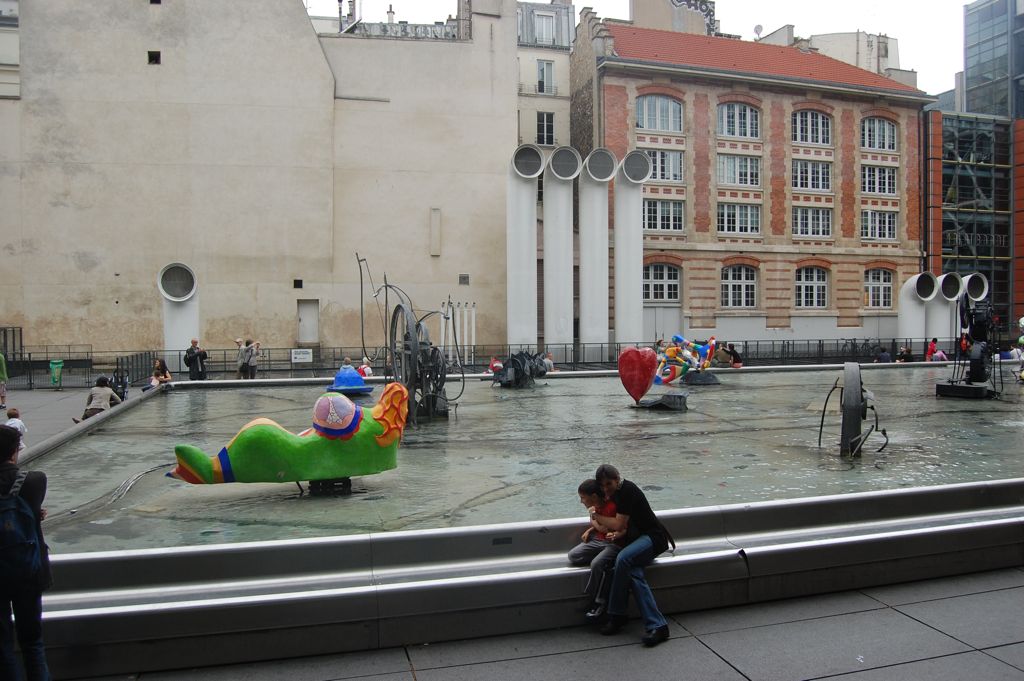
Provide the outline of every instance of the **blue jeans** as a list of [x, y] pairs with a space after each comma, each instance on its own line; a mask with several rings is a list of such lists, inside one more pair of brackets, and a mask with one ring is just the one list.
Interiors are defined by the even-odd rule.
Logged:
[[[42, 637], [41, 612], [41, 592], [35, 588], [17, 588], [0, 594], [0, 678], [13, 680], [22, 679], [17, 658], [14, 651], [14, 636], [16, 631], [28, 681], [50, 681]], [[11, 622], [12, 607], [17, 626]]]
[[656, 556], [651, 538], [644, 534], [619, 552], [616, 559], [609, 601], [608, 611], [610, 615], [623, 616], [627, 615], [628, 593], [631, 587], [644, 621], [645, 631], [652, 631], [667, 624], [666, 620], [659, 610], [645, 576], [644, 567], [650, 564]]

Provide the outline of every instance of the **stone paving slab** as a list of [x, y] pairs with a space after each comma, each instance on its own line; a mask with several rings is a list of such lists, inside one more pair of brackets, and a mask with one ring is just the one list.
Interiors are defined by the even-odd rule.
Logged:
[[904, 584], [899, 584], [861, 589], [862, 592], [888, 605], [893, 606], [1009, 588], [1024, 586], [1024, 569], [1012, 568], [1011, 569], [990, 571]]
[[985, 649], [986, 653], [991, 656], [1024, 671], [1024, 643]]
[[412, 678], [409, 660], [403, 647], [380, 650], [328, 655], [206, 668], [142, 674], [138, 677], [141, 681], [164, 681], [188, 679], [195, 681], [267, 681], [281, 679], [292, 681], [322, 681], [361, 678]]
[[1024, 642], [1024, 587], [1014, 588], [900, 606], [896, 609], [975, 648], [984, 648]]
[[1024, 672], [992, 658], [980, 652], [966, 653], [895, 665], [868, 671], [826, 678], [841, 681], [951, 681], [1024, 681]]
[[[7, 408], [15, 407], [20, 410], [22, 419], [28, 429], [25, 440], [29, 447], [70, 428], [74, 425], [71, 417], [81, 417], [88, 398], [89, 389], [69, 388], [58, 391], [50, 389], [26, 390], [13, 390], [9, 388], [7, 398]], [[0, 423], [7, 418], [0, 412]]]
[[[442, 667], [494, 662], [556, 654], [610, 649], [618, 647], [641, 647], [640, 638], [644, 632], [640, 620], [631, 620], [621, 632], [612, 636], [602, 636], [594, 625], [556, 630], [535, 632], [470, 640], [438, 643], [408, 647], [409, 657], [416, 670]], [[671, 639], [689, 637], [688, 632], [670, 619], [669, 623]]]
[[798, 621], [884, 608], [884, 604], [859, 592], [851, 591], [832, 594], [716, 609], [675, 614], [673, 618], [690, 632], [699, 635]]
[[431, 669], [416, 668], [415, 681], [578, 681], [589, 678], [608, 679], [695, 681], [745, 681], [744, 677], [691, 636], [670, 640], [654, 648], [636, 646], [608, 648]]
[[968, 651], [967, 646], [900, 613], [887, 609], [842, 615], [701, 636], [701, 641], [752, 681], [788, 681], [824, 677]]

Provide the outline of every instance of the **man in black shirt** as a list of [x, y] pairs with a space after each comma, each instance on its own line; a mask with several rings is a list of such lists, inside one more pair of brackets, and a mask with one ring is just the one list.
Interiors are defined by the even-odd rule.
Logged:
[[665, 551], [672, 540], [668, 532], [655, 515], [643, 492], [634, 483], [622, 479], [617, 469], [609, 464], [603, 464], [598, 468], [595, 476], [608, 497], [616, 503], [616, 517], [605, 523], [615, 530], [606, 536], [610, 541], [623, 534], [637, 537], [620, 551], [616, 559], [608, 606], [609, 619], [600, 632], [605, 635], [615, 634], [627, 621], [628, 594], [631, 585], [644, 621], [646, 633], [642, 640], [645, 646], [654, 646], [670, 638], [667, 622], [659, 610], [645, 576], [644, 567], [652, 562], [655, 557]]
[[[0, 582], [0, 678], [7, 679], [21, 678], [14, 650], [14, 635], [16, 630], [28, 681], [47, 681], [51, 678], [48, 671], [42, 637], [41, 612], [41, 593], [50, 583], [49, 559], [45, 546], [40, 546], [42, 565], [37, 576], [26, 582], [12, 583], [8, 581]], [[8, 426], [0, 426], [0, 493], [8, 494], [20, 472], [15, 462], [20, 441], [20, 432]], [[35, 517], [38, 539], [42, 538], [41, 521], [46, 514], [41, 505], [45, 496], [47, 479], [44, 473], [33, 470], [24, 480], [19, 495], [27, 502]], [[11, 617], [12, 609], [16, 623], [12, 626]]]

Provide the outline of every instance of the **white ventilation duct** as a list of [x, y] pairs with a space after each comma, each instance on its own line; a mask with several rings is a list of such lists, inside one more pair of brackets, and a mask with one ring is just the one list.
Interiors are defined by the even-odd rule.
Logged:
[[977, 302], [984, 300], [988, 297], [989, 289], [989, 283], [986, 276], [978, 271], [967, 275], [963, 279], [963, 283], [964, 291], [971, 301]]
[[537, 249], [537, 179], [544, 170], [544, 159], [540, 149], [536, 146], [527, 144], [517, 148], [512, 157], [508, 175], [506, 226], [507, 305], [506, 312], [508, 343], [513, 346], [535, 346], [537, 341], [537, 273], [536, 269]]
[[923, 338], [926, 330], [926, 319], [925, 304], [933, 299], [938, 293], [938, 284], [934, 275], [930, 272], [923, 272], [909, 278], [902, 286], [899, 291], [898, 326], [897, 335], [901, 338]]
[[[608, 290], [609, 286], [608, 233], [608, 184], [614, 177], [619, 163], [612, 152], [601, 147], [592, 151], [584, 161], [579, 183], [579, 254], [580, 342], [586, 346], [608, 343], [609, 338]], [[600, 348], [593, 348], [596, 357], [585, 356], [583, 361], [595, 361], [600, 358]]]
[[619, 166], [615, 183], [614, 219], [615, 327], [615, 343], [643, 343], [643, 309], [642, 286], [643, 264], [642, 201], [642, 184], [650, 178], [652, 171], [651, 158], [644, 152], [635, 150], [626, 154]]
[[555, 354], [555, 362], [565, 361], [565, 347], [573, 344], [573, 262], [574, 258], [573, 237], [573, 180], [581, 173], [582, 161], [579, 152], [570, 147], [563, 146], [554, 149], [545, 165], [543, 208], [544, 337], [545, 347]]
[[937, 293], [925, 306], [926, 323], [925, 328], [925, 339], [937, 338], [942, 339], [953, 338], [957, 337], [957, 302], [964, 290], [963, 280], [958, 273], [947, 273], [940, 275], [937, 279]]

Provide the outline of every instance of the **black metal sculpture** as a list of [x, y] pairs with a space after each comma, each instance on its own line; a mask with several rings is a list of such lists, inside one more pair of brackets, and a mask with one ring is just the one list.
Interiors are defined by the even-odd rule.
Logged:
[[544, 353], [533, 354], [522, 351], [511, 355], [503, 364], [503, 368], [495, 373], [492, 380], [506, 388], [524, 388], [533, 386], [536, 378], [543, 378], [547, 373], [544, 361]]
[[[828, 394], [822, 410], [818, 444], [820, 448], [825, 414], [830, 397], [837, 388], [841, 391], [841, 429], [840, 452], [841, 456], [860, 456], [863, 445], [873, 431], [879, 430], [886, 442], [876, 451], [880, 452], [889, 444], [886, 429], [879, 429], [878, 415], [873, 405], [868, 404], [873, 395], [863, 387], [860, 372], [860, 365], [854, 362], [845, 363], [841, 387], [838, 378]], [[869, 408], [874, 414], [874, 423], [866, 433], [862, 432], [861, 422], [867, 419], [867, 412]]]
[[936, 396], [980, 399], [1000, 396], [1002, 387], [1002, 373], [993, 371], [993, 359], [1000, 345], [999, 332], [990, 303], [986, 300], [972, 302], [965, 292], [959, 300], [959, 311], [961, 334], [956, 346], [952, 374], [948, 382], [936, 384]]

